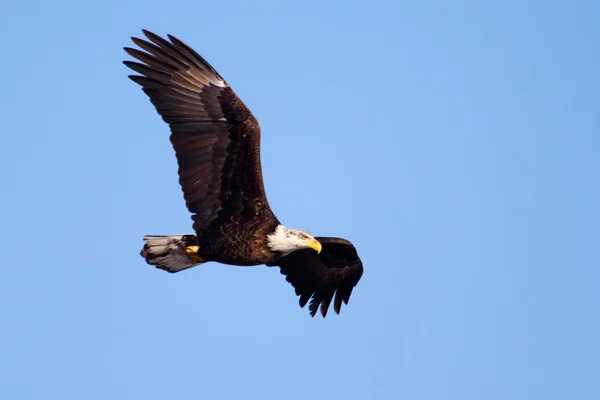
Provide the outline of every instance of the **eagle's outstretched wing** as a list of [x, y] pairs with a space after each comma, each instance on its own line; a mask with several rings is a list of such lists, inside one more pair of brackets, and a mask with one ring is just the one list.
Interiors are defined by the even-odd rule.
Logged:
[[271, 213], [264, 190], [260, 159], [260, 130], [258, 122], [249, 110], [215, 69], [195, 51], [172, 35], [168, 35], [170, 42], [144, 29], [145, 35], [150, 41], [132, 38], [133, 42], [146, 52], [126, 47], [125, 52], [142, 62], [124, 61], [124, 64], [141, 75], [129, 75], [131, 79], [140, 85], [171, 130], [170, 139], [175, 151], [179, 167], [179, 180], [188, 209], [192, 213], [196, 232], [201, 233], [220, 220], [233, 220], [237, 223], [247, 222], [258, 214], [252, 207], [261, 207], [260, 214]]
[[339, 314], [342, 303], [348, 304], [352, 291], [362, 277], [363, 271], [362, 263], [353, 244], [347, 240], [339, 238], [315, 237], [322, 245], [322, 250], [319, 255], [312, 249], [299, 250], [289, 254], [275, 264], [280, 267], [282, 273], [295, 289], [296, 294], [300, 297], [299, 302], [301, 307], [305, 306], [312, 297], [309, 307], [310, 315], [315, 316], [320, 304], [321, 315], [325, 317], [331, 302], [334, 298], [334, 311]]

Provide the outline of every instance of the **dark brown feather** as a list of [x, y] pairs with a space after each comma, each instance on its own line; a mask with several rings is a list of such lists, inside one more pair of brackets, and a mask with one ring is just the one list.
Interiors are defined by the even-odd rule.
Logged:
[[296, 295], [300, 296], [299, 303], [303, 308], [312, 297], [309, 307], [310, 315], [314, 316], [320, 307], [321, 314], [324, 318], [334, 297], [334, 311], [339, 315], [342, 303], [348, 304], [352, 291], [363, 275], [363, 265], [352, 243], [344, 239], [323, 237], [315, 237], [322, 245], [322, 252], [318, 254], [310, 249], [295, 251], [270, 266], [279, 266], [282, 274], [286, 276], [286, 280], [295, 288]]
[[132, 37], [132, 41], [144, 51], [126, 47], [124, 51], [141, 62], [124, 61], [125, 65], [139, 74], [130, 76], [132, 80], [141, 86], [164, 121], [169, 124], [171, 132], [170, 139], [177, 158], [179, 179], [186, 205], [191, 213], [201, 250], [200, 256], [210, 260], [212, 255], [218, 255], [217, 261], [242, 265], [247, 264], [259, 264], [272, 261], [274, 256], [266, 247], [266, 237], [279, 223], [270, 208], [264, 191], [260, 159], [260, 126], [250, 111], [213, 67], [195, 51], [175, 37], [168, 35], [170, 42], [148, 31], [142, 30], [149, 41]]

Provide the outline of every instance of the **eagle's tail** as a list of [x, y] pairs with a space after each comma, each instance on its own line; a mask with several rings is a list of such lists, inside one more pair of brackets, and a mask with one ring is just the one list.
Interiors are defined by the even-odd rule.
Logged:
[[181, 235], [158, 235], [160, 236], [148, 235], [143, 237], [145, 244], [140, 254], [145, 259], [148, 264], [153, 265], [157, 268], [173, 273], [194, 267], [206, 261], [197, 255], [199, 249], [197, 236], [194, 234], [185, 234]]

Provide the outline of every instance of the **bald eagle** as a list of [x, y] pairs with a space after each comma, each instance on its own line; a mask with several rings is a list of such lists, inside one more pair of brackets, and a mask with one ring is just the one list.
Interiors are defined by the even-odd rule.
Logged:
[[129, 75], [130, 79], [139, 84], [171, 131], [170, 140], [177, 158], [179, 181], [187, 207], [192, 216], [194, 234], [145, 236], [141, 255], [147, 263], [165, 271], [176, 273], [210, 261], [237, 266], [252, 266], [264, 264], [273, 267], [277, 266], [295, 290], [302, 308], [310, 301], [309, 312], [313, 318], [319, 309], [324, 318], [332, 301], [335, 312], [339, 314], [343, 302], [347, 305], [353, 289], [362, 277], [363, 265], [353, 244], [345, 239], [330, 237], [315, 237], [303, 230], [289, 228], [281, 224], [269, 206], [263, 184], [260, 156], [260, 127], [255, 117], [227, 83], [209, 63], [190, 47], [172, 35], [166, 40], [146, 30], [142, 30], [148, 41], [133, 37], [132, 41], [144, 51], [127, 47], [123, 48], [129, 55], [140, 61], [124, 61], [124, 65], [141, 75]]

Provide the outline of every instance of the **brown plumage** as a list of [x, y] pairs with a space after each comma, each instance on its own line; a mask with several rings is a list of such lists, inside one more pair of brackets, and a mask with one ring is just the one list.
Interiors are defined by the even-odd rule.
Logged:
[[333, 238], [314, 238], [307, 233], [283, 228], [268, 204], [263, 183], [260, 158], [260, 127], [255, 117], [216, 70], [194, 50], [173, 36], [168, 35], [170, 42], [144, 29], [148, 41], [132, 37], [133, 42], [146, 52], [127, 47], [124, 51], [141, 62], [124, 61], [125, 65], [140, 74], [129, 77], [140, 85], [171, 130], [170, 139], [177, 159], [179, 180], [187, 208], [192, 214], [194, 234], [166, 236], [146, 236], [142, 255], [149, 264], [170, 272], [177, 272], [208, 261], [245, 266], [264, 264], [281, 267], [281, 271], [295, 288], [302, 307], [313, 297], [309, 310], [314, 317], [320, 303], [324, 317], [335, 292], [334, 310], [339, 313], [342, 301], [347, 304], [353, 288], [362, 277], [362, 264], [353, 245], [348, 240]]
[[292, 284], [298, 296], [301, 308], [305, 306], [312, 296], [312, 300], [309, 306], [310, 314], [314, 316], [321, 303], [321, 313], [324, 318], [335, 293], [334, 311], [339, 314], [341, 307], [342, 301], [347, 305], [353, 289], [362, 276], [363, 266], [352, 243], [344, 239], [336, 238], [317, 237], [316, 239], [324, 246], [322, 252], [318, 255], [313, 251], [309, 249], [298, 250], [281, 259], [276, 265], [280, 266], [281, 273], [286, 276], [286, 280]]

